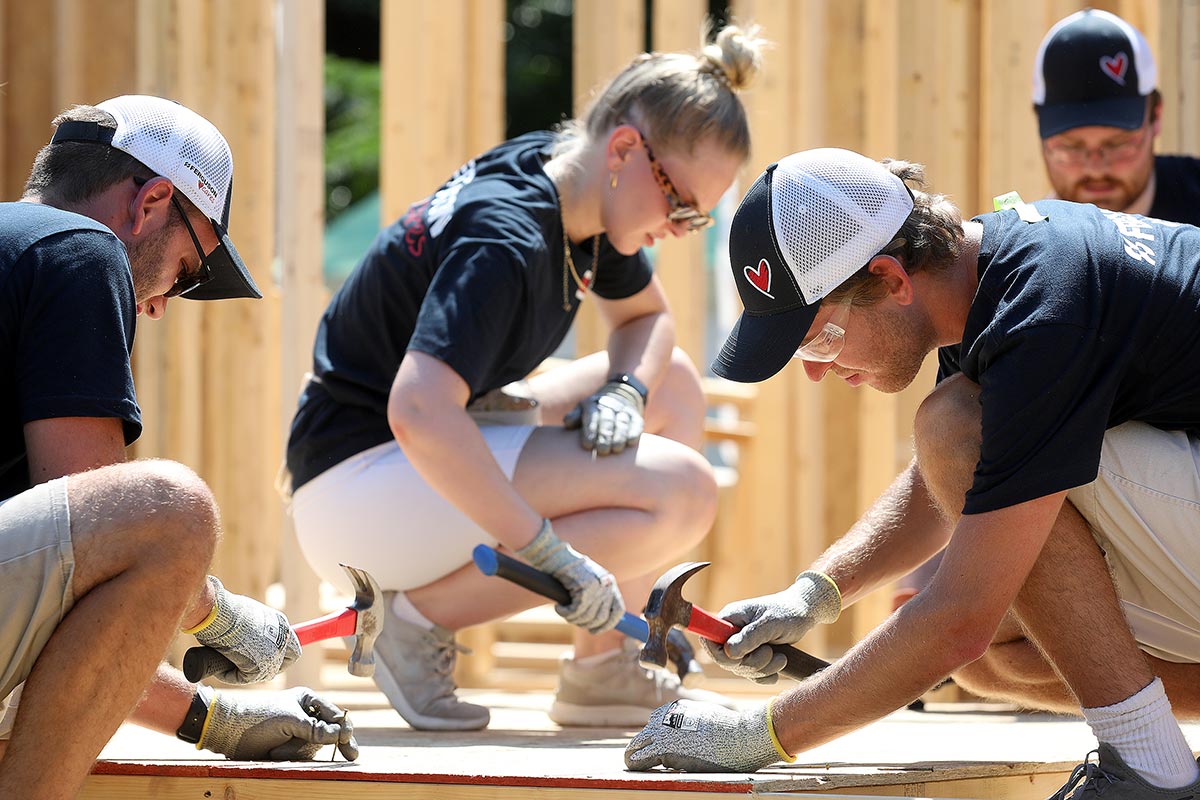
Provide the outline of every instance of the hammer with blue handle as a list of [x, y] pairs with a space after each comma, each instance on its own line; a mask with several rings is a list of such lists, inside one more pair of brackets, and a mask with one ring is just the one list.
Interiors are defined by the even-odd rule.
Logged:
[[[484, 575], [500, 577], [563, 605], [569, 605], [571, 601], [570, 593], [558, 579], [527, 564], [504, 554], [487, 545], [481, 544], [473, 549], [473, 561]], [[663, 665], [669, 658], [681, 680], [688, 684], [692, 676], [702, 674], [702, 669], [694, 658], [694, 651], [681, 631], [675, 630], [666, 638]], [[638, 641], [645, 643], [649, 636], [649, 628], [645, 620], [626, 611], [616, 626], [617, 630]]]

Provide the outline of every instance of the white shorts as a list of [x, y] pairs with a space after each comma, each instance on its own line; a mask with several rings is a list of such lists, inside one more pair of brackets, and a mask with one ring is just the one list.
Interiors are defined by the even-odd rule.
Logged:
[[1153, 656], [1171, 662], [1200, 663], [1200, 440], [1180, 431], [1166, 431], [1133, 421], [1109, 430], [1104, 439], [1098, 476], [1094, 482], [1069, 491], [1068, 497], [1091, 526], [1093, 534], [1105, 553], [1125, 615], [1142, 650]]
[[[404, 591], [428, 584], [471, 562], [474, 547], [482, 543], [495, 546], [497, 541], [421, 479], [397, 443], [391, 440], [347, 459], [295, 490], [291, 510], [299, 543], [308, 562], [322, 579], [344, 590], [351, 589], [339, 562], [368, 570], [384, 590]], [[505, 476], [511, 479], [522, 450], [536, 425], [486, 425], [479, 429]]]

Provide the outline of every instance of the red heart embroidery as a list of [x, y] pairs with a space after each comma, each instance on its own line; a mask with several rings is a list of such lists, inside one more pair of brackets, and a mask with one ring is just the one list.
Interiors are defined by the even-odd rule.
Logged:
[[1100, 60], [1100, 66], [1105, 73], [1116, 82], [1124, 87], [1125, 83], [1125, 77], [1128, 66], [1128, 58], [1125, 52], [1120, 52], [1113, 57], [1103, 56]]
[[751, 284], [760, 292], [769, 298], [774, 299], [770, 293], [771, 279], [770, 265], [766, 259], [761, 259], [756, 269], [749, 266], [744, 267], [744, 273]]

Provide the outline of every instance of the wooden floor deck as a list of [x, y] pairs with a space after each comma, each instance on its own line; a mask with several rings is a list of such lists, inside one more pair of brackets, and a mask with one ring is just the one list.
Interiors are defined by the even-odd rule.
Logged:
[[[701, 798], [717, 794], [887, 797], [1046, 798], [1057, 788], [1095, 742], [1081, 721], [1045, 715], [1019, 714], [1003, 707], [932, 703], [926, 712], [901, 711], [854, 734], [801, 755], [795, 764], [776, 766], [751, 775], [703, 775], [668, 772], [634, 773], [624, 770], [622, 754], [632, 732], [613, 729], [560, 729], [545, 716], [552, 698], [547, 692], [463, 691], [463, 695], [494, 710], [489, 730], [470, 733], [430, 733], [411, 730], [374, 691], [331, 691], [331, 698], [351, 709], [362, 751], [358, 762], [329, 761], [333, 748], [325, 748], [313, 764], [233, 763], [170, 738], [125, 725], [105, 750], [81, 797], [91, 800], [139, 798], [269, 800], [350, 797], [372, 800], [515, 798], [615, 800]], [[1200, 742], [1200, 725], [1186, 731], [1194, 744]], [[747, 694], [740, 702], [753, 702], [760, 698]]]

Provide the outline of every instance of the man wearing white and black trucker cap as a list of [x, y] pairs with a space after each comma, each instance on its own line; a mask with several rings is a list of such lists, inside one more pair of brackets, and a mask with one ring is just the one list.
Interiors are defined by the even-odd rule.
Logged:
[[1155, 60], [1144, 35], [1125, 20], [1107, 11], [1086, 9], [1062, 19], [1047, 32], [1037, 52], [1033, 77], [1033, 100], [1047, 173], [1057, 198], [1094, 203], [1102, 208], [1146, 215], [1170, 221], [1200, 224], [1200, 159], [1182, 155], [1155, 155], [1154, 143], [1161, 130], [1163, 106]]
[[[903, 161], [875, 162], [851, 151], [826, 149], [794, 154], [770, 167], [752, 186], [733, 219], [730, 248], [734, 277], [746, 308], [712, 368], [734, 380], [766, 380], [796, 356], [812, 381], [828, 375], [891, 392], [911, 384], [928, 352], [941, 348], [942, 378], [914, 420], [916, 458], [850, 532], [779, 593], [728, 604], [720, 614], [742, 629], [722, 647], [705, 646], [720, 665], [746, 677], [772, 683], [785, 661], [770, 645], [796, 642], [817, 623], [833, 622], [846, 606], [945, 548], [944, 560], [931, 583], [832, 666], [763, 706], [739, 712], [683, 701], [661, 707], [629, 745], [625, 759], [631, 769], [754, 770], [849, 732], [908, 704], [952, 672], [960, 683], [1036, 707], [1083, 714], [1099, 741], [1099, 764], [1079, 770], [1059, 797], [1186, 798], [1200, 793], [1200, 771], [1173, 715], [1200, 717], [1200, 549], [1195, 546], [1200, 503], [1200, 229], [1053, 199], [1028, 204], [1009, 198], [998, 211], [966, 221], [945, 197], [920, 191], [923, 169]], [[1010, 683], [990, 682], [986, 671], [1004, 669]]]
[[[712, 367], [719, 376], [741, 382], [759, 382], [778, 372], [793, 357], [802, 337], [819, 313], [822, 299], [844, 279], [843, 263], [865, 264], [893, 240], [913, 209], [913, 199], [902, 180], [894, 176], [883, 178], [892, 186], [878, 186], [869, 179], [879, 165], [841, 150], [819, 149], [795, 154], [768, 167], [747, 193], [734, 219], [730, 239], [730, 262], [737, 265], [735, 279], [745, 311], [734, 326]], [[811, 238], [796, 238], [796, 225], [819, 217], [824, 222]]]
[[301, 653], [286, 616], [248, 597], [233, 594], [207, 572], [219, 531], [218, 513], [210, 489], [186, 466], [162, 460], [126, 461], [125, 448], [143, 429], [130, 362], [136, 319], [162, 317], [170, 298], [258, 297], [258, 289], [226, 236], [233, 161], [227, 143], [211, 123], [182, 106], [161, 98], [129, 96], [66, 110], [55, 121], [57, 136], [37, 154], [20, 202], [0, 203], [0, 443], [0, 781], [0, 797], [55, 798], [75, 796], [101, 748], [125, 718], [235, 759], [310, 759], [323, 744], [336, 744], [348, 758], [356, 754], [351, 728], [338, 708], [306, 689], [232, 696], [192, 685], [160, 660], [181, 628], [226, 655], [236, 666], [220, 676], [226, 682], [247, 683], [270, 679]]
[[201, 116], [178, 103], [154, 96], [126, 95], [99, 104], [97, 108], [111, 114], [116, 123], [114, 128], [91, 121], [64, 121], [56, 129], [52, 142], [92, 142], [103, 143], [128, 154], [171, 182], [208, 220], [218, 241], [217, 246], [205, 255], [202, 272], [203, 280], [179, 295], [194, 300], [263, 297], [228, 235], [229, 217], [233, 186], [233, 158], [228, 144], [218, 129]]

